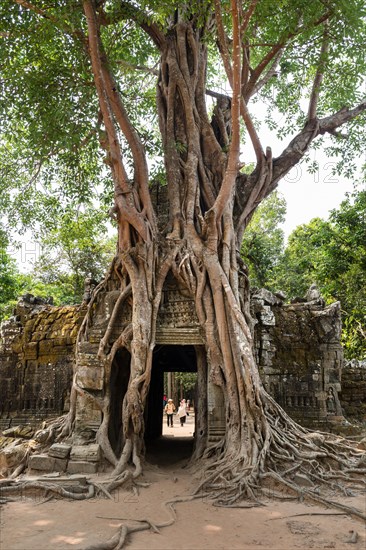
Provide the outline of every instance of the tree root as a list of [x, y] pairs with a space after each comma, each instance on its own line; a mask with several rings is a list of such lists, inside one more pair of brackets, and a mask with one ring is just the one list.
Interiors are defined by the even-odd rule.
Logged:
[[59, 485], [41, 481], [29, 481], [13, 482], [9, 480], [8, 485], [0, 487], [0, 496], [6, 498], [7, 495], [20, 497], [31, 496], [39, 492], [44, 493], [47, 498], [50, 493], [54, 496], [58, 496], [72, 500], [86, 500], [94, 497], [96, 492], [96, 486], [92, 483], [90, 481], [85, 489], [78, 485], [78, 489], [82, 489], [82, 492], [74, 492], [70, 490], [67, 490], [63, 487]]
[[134, 525], [122, 524], [119, 528], [117, 532], [109, 541], [98, 544], [94, 544], [85, 548], [84, 550], [120, 550], [124, 545], [129, 534], [150, 529], [154, 532], [160, 534], [160, 529], [172, 525], [176, 520], [176, 512], [174, 506], [175, 504], [183, 502], [189, 502], [198, 498], [208, 497], [207, 494], [192, 495], [177, 497], [162, 503], [162, 507], [166, 509], [170, 517], [166, 522], [156, 523], [148, 519], [136, 519], [124, 520], [122, 521], [138, 522], [138, 525]]
[[[248, 451], [248, 443], [244, 446], [237, 442], [238, 438], [229, 444], [213, 447], [207, 450], [201, 473], [201, 480], [196, 492], [208, 491], [215, 505], [232, 507], [247, 499], [259, 504], [261, 494], [272, 498], [306, 500], [339, 510], [358, 519], [366, 520], [366, 513], [336, 501], [329, 495], [331, 491], [347, 497], [352, 495], [352, 489], [359, 491], [366, 489], [365, 472], [365, 451], [356, 448], [355, 443], [328, 433], [313, 433], [296, 424], [263, 390], [262, 396], [267, 423], [265, 440], [260, 432], [262, 425], [259, 421], [252, 437], [252, 444], [255, 439], [260, 443], [260, 453], [255, 445]], [[269, 488], [267, 481], [273, 482]], [[321, 494], [322, 487], [327, 490]]]

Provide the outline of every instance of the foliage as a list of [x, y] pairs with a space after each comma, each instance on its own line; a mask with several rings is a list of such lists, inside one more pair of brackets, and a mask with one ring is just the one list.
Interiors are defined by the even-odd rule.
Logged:
[[286, 201], [276, 190], [261, 204], [255, 212], [252, 219], [245, 232], [241, 248], [241, 254], [248, 266], [249, 270], [250, 281], [253, 286], [264, 287], [268, 285], [272, 272], [276, 265], [284, 247], [284, 233], [280, 226], [284, 222], [286, 210]]
[[115, 237], [107, 237], [107, 227], [103, 210], [89, 209], [83, 213], [69, 209], [60, 217], [57, 227], [42, 237], [41, 244], [42, 254], [35, 266], [32, 275], [37, 282], [39, 288], [43, 285], [49, 290], [55, 292], [57, 300], [63, 303], [80, 303], [82, 299], [85, 278], [89, 278], [98, 281], [102, 278], [115, 252]]
[[269, 287], [283, 290], [291, 297], [305, 295], [306, 291], [313, 282], [320, 284], [320, 279], [325, 280], [327, 269], [327, 259], [325, 248], [326, 244], [330, 237], [331, 230], [329, 223], [319, 218], [315, 218], [307, 224], [300, 225], [290, 234], [287, 245], [269, 282]]
[[9, 316], [18, 293], [19, 287], [17, 275], [18, 275], [15, 261], [8, 252], [7, 248], [8, 246], [8, 240], [5, 232], [0, 228], [0, 321]]
[[316, 282], [327, 302], [340, 300], [343, 313], [343, 342], [347, 356], [356, 358], [365, 357], [366, 351], [366, 317], [365, 313], [366, 297], [366, 190], [347, 196], [338, 209], [332, 210], [328, 222], [317, 218], [307, 224], [297, 227], [290, 236], [284, 253], [279, 262], [270, 285], [272, 289], [279, 288], [286, 291], [291, 296], [304, 294], [311, 283]]
[[[335, 470], [354, 471], [354, 457], [336, 437], [318, 444], [307, 439], [305, 431], [289, 418], [263, 389], [253, 353], [249, 328], [239, 296], [237, 253], [245, 229], [259, 203], [275, 189], [280, 179], [309, 152], [312, 142], [326, 134], [332, 137], [334, 150], [343, 142], [338, 129], [344, 128], [350, 145], [338, 169], [352, 170], [354, 158], [366, 147], [363, 82], [366, 63], [364, 44], [365, 16], [364, 0], [282, 0], [278, 2], [247, 0], [160, 2], [153, 0], [82, 0], [60, 0], [56, 4], [45, 0], [2, 0], [0, 7], [0, 64], [2, 71], [0, 98], [0, 161], [6, 168], [0, 203], [4, 212], [16, 211], [15, 223], [8, 214], [8, 223], [42, 224], [52, 234], [54, 223], [69, 206], [85, 213], [98, 194], [98, 202], [111, 207], [118, 224], [118, 254], [106, 281], [99, 286], [95, 299], [103, 299], [112, 287], [120, 293], [108, 318], [108, 325], [102, 329], [94, 308], [89, 308], [76, 345], [76, 370], [85, 365], [80, 343], [88, 343], [96, 327], [101, 333], [95, 365], [104, 364], [103, 397], [90, 390], [88, 396], [104, 418], [95, 437], [114, 470], [105, 490], [109, 492], [125, 482], [139, 478], [144, 444], [144, 406], [149, 388], [159, 306], [166, 278], [171, 271], [193, 299], [205, 340], [210, 380], [224, 392], [226, 429], [224, 439], [207, 449], [208, 414], [197, 415], [195, 456], [204, 458], [204, 471], [197, 492], [210, 493], [217, 504], [230, 506], [243, 497], [257, 498], [261, 485], [272, 481], [302, 497], [305, 490], [294, 481], [293, 471], [312, 481], [316, 470], [316, 490], [305, 488], [310, 499], [327, 502], [319, 493], [318, 484], [327, 485]], [[131, 351], [129, 380], [121, 409], [120, 456], [114, 451], [108, 425], [114, 410], [111, 373], [115, 355], [121, 346]], [[169, 206], [168, 223], [160, 229], [148, 191], [151, 178], [151, 156], [159, 157], [154, 172], [161, 173], [160, 147], [163, 151]], [[251, 101], [261, 101], [263, 118], [273, 127], [278, 112], [282, 117], [278, 133], [292, 138], [279, 156], [273, 159], [271, 148], [262, 143], [251, 115]], [[48, 428], [60, 438], [70, 435], [82, 399], [76, 379], [71, 389], [69, 414]], [[240, 173], [242, 137], [250, 142], [255, 160], [251, 173]], [[207, 90], [208, 74], [219, 58], [226, 79], [214, 82], [215, 90]], [[121, 548], [129, 531], [124, 525], [110, 547]], [[125, 303], [131, 304], [132, 319], [121, 325], [120, 312]], [[206, 94], [215, 98], [215, 120], [208, 119]], [[151, 75], [156, 75], [156, 95], [151, 93]], [[109, 167], [112, 178], [106, 177], [103, 162]], [[49, 204], [53, 204], [56, 216], [50, 214]]]
[[197, 374], [193, 373], [175, 372], [174, 374], [176, 383], [182, 386], [183, 390], [183, 392], [187, 392], [190, 390], [194, 389], [195, 386], [197, 382]]
[[85, 279], [90, 278], [97, 281], [101, 279], [114, 254], [115, 248], [115, 237], [107, 235], [107, 227], [103, 210], [90, 209], [83, 213], [69, 209], [56, 220], [53, 229], [47, 233], [43, 232], [40, 241], [41, 255], [31, 272], [25, 273], [20, 272], [15, 260], [7, 251], [8, 241], [3, 230], [0, 234], [0, 320], [8, 317], [20, 296], [26, 292], [42, 298], [52, 297], [55, 305], [59, 305], [81, 303], [83, 296]]
[[[40, 0], [33, 2], [34, 9], [28, 9], [13, 0], [3, 0], [0, 7], [0, 61], [2, 77], [0, 91], [0, 161], [2, 176], [0, 183], [0, 210], [13, 213], [8, 222], [19, 230], [21, 224], [36, 229], [39, 225], [52, 226], [54, 213], [67, 203], [90, 204], [93, 196], [111, 206], [112, 181], [105, 169], [104, 160], [105, 152], [100, 149], [99, 134], [101, 119], [85, 42], [86, 22], [79, 2], [63, 0], [51, 6]], [[280, 62], [272, 78], [268, 78], [253, 101], [261, 101], [266, 125], [276, 129], [281, 138], [302, 128], [305, 118], [303, 99], [311, 93], [311, 84], [318, 61], [318, 50], [322, 37], [322, 27], [319, 23], [324, 14], [324, 2], [292, 0], [284, 3], [259, 2], [248, 27], [246, 40], [257, 45], [251, 48], [251, 63], [254, 68], [269, 51], [269, 45], [281, 42], [285, 45]], [[137, 130], [148, 154], [152, 178], [162, 170], [161, 144], [156, 113], [155, 84], [159, 54], [139, 25], [133, 24], [131, 13], [147, 9], [147, 20], [165, 28], [175, 16], [175, 2], [135, 2], [132, 8], [113, 0], [104, 4], [105, 13], [113, 23], [102, 27], [104, 46], [132, 123]], [[365, 66], [363, 2], [355, 0], [349, 3], [338, 0], [328, 6], [332, 25], [332, 37], [318, 107], [319, 117], [361, 100], [360, 77]], [[352, 170], [355, 155], [364, 150], [365, 136], [358, 123], [350, 125], [348, 136], [353, 145], [345, 150], [341, 141], [335, 135], [329, 151], [336, 154], [342, 149], [343, 164], [339, 163], [337, 170]], [[212, 33], [205, 38], [209, 53], [207, 81], [212, 89], [220, 91], [227, 86]], [[211, 6], [209, 2], [187, 2], [179, 5], [180, 16], [197, 18], [198, 26], [202, 24]], [[125, 142], [123, 151], [130, 169], [133, 162]], [[224, 21], [229, 27], [228, 6], [223, 2]], [[282, 115], [281, 124], [277, 123], [278, 114]]]

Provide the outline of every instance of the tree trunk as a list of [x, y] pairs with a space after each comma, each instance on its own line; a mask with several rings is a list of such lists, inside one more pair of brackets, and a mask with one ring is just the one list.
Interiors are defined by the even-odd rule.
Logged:
[[[97, 19], [88, 0], [83, 0], [89, 28], [90, 54], [103, 118], [107, 133], [110, 165], [115, 183], [115, 213], [119, 228], [118, 252], [106, 279], [96, 290], [78, 340], [80, 350], [96, 326], [96, 307], [107, 289], [118, 288], [118, 296], [110, 313], [108, 325], [99, 347], [99, 358], [104, 370], [104, 395], [98, 398], [91, 396], [102, 412], [103, 419], [97, 435], [105, 456], [115, 467], [114, 474], [119, 477], [132, 461], [136, 478], [141, 472], [141, 459], [144, 453], [144, 414], [151, 376], [152, 358], [156, 335], [156, 324], [164, 282], [170, 272], [192, 298], [205, 339], [205, 353], [197, 352], [199, 387], [204, 387], [208, 379], [222, 390], [224, 398], [226, 433], [219, 445], [209, 447], [205, 395], [199, 394], [195, 458], [204, 456], [207, 473], [200, 488], [209, 489], [218, 501], [230, 504], [243, 496], [252, 497], [261, 483], [270, 478], [296, 489], [294, 482], [284, 477], [295, 470], [307, 472], [313, 460], [321, 460], [328, 456], [340, 463], [330, 445], [321, 449], [308, 439], [306, 430], [295, 424], [264, 390], [253, 354], [252, 321], [249, 312], [249, 290], [246, 275], [239, 254], [242, 233], [258, 203], [273, 189], [280, 176], [289, 169], [288, 160], [293, 151], [285, 151], [283, 161], [273, 162], [270, 152], [262, 153], [240, 97], [240, 60], [239, 37], [234, 35], [233, 56], [234, 66], [232, 106], [220, 96], [211, 121], [206, 111], [205, 86], [207, 54], [204, 36], [206, 28], [178, 18], [164, 38], [160, 37], [161, 65], [157, 89], [157, 101], [164, 154], [169, 202], [169, 222], [167, 230], [159, 230], [148, 192], [147, 166], [138, 136], [133, 130], [113, 85], [114, 80], [103, 60]], [[112, 364], [118, 350], [124, 348], [131, 353], [130, 378], [122, 408], [122, 453], [116, 456], [108, 437], [111, 402], [110, 388]], [[259, 164], [249, 177], [239, 172], [239, 112], [243, 113], [255, 146]], [[123, 165], [115, 124], [122, 128], [132, 150], [135, 166], [135, 180], [129, 181]], [[293, 149], [300, 158], [319, 127], [311, 121], [294, 141]], [[114, 333], [120, 319], [120, 312], [127, 303], [131, 304], [131, 319], [125, 323], [117, 338]], [[78, 362], [73, 393], [85, 394], [77, 383]], [[321, 475], [327, 476], [325, 466]]]
[[[179, 21], [162, 48], [161, 69], [158, 85], [159, 118], [164, 150], [169, 200], [169, 229], [164, 242], [155, 230], [149, 241], [132, 215], [127, 226], [120, 192], [126, 186], [116, 150], [111, 165], [117, 188], [116, 212], [120, 227], [119, 253], [114, 262], [113, 270], [120, 282], [120, 297], [110, 318], [108, 329], [101, 342], [99, 353], [105, 369], [105, 395], [101, 403], [103, 421], [97, 436], [106, 456], [115, 466], [115, 474], [121, 473], [131, 457], [136, 467], [136, 476], [141, 472], [140, 458], [143, 451], [144, 411], [150, 381], [157, 317], [164, 280], [169, 270], [190, 293], [195, 303], [198, 317], [205, 334], [210, 379], [224, 392], [227, 427], [224, 451], [247, 469], [253, 469], [253, 479], [263, 464], [269, 433], [262, 402], [264, 393], [252, 353], [252, 338], [242, 308], [248, 312], [248, 290], [240, 295], [238, 273], [237, 243], [233, 223], [233, 195], [228, 200], [219, 221], [213, 206], [223, 183], [228, 157], [225, 150], [231, 131], [228, 121], [227, 104], [217, 103], [213, 124], [208, 118], [205, 99], [206, 47], [202, 39], [203, 30]], [[118, 460], [108, 440], [111, 366], [116, 352], [120, 346], [127, 346], [131, 354], [130, 381], [123, 402], [123, 450]], [[112, 342], [113, 323], [118, 319], [118, 312], [128, 296], [132, 296], [132, 320], [117, 340]], [[105, 101], [105, 91], [101, 101], [107, 128], [112, 126], [111, 119], [120, 113], [113, 100]], [[94, 70], [101, 89], [113, 80], [99, 59], [95, 59]], [[198, 431], [205, 439], [208, 426], [198, 426]], [[195, 452], [205, 450], [201, 439]], [[136, 215], [141, 213], [135, 199]], [[112, 127], [111, 141], [116, 137]], [[205, 406], [201, 396], [200, 407]], [[80, 339], [87, 339], [86, 332]]]

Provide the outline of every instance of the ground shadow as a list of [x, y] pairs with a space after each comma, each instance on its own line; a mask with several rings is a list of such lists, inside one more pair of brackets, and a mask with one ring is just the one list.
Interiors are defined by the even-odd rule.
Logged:
[[146, 449], [146, 460], [151, 464], [165, 467], [171, 465], [176, 464], [181, 461], [187, 462], [191, 457], [193, 450], [194, 441], [193, 437], [180, 437], [165, 435], [150, 441]]

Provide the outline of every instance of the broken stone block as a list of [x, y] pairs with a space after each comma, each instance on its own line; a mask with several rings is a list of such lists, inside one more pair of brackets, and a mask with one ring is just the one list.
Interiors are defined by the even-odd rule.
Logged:
[[271, 326], [275, 326], [276, 322], [274, 314], [271, 309], [270, 306], [263, 306], [263, 307], [260, 314], [261, 321], [263, 325]]
[[29, 460], [28, 465], [30, 469], [50, 472], [53, 471], [65, 471], [67, 464], [67, 459], [62, 459], [51, 457], [47, 455], [32, 455]]
[[51, 446], [48, 452], [49, 456], [62, 459], [68, 458], [70, 454], [71, 449], [71, 445], [64, 444], [60, 443], [56, 443]]
[[78, 461], [70, 460], [68, 463], [67, 468], [67, 472], [71, 474], [77, 474], [81, 473], [88, 474], [92, 474], [97, 472], [98, 467], [97, 463], [90, 462], [86, 461]]
[[282, 305], [284, 297], [280, 297], [279, 293], [274, 294], [268, 290], [264, 288], [262, 288], [257, 290], [253, 296], [254, 300], [263, 300], [265, 304], [272, 305]]
[[319, 446], [325, 443], [325, 436], [322, 434], [318, 432], [311, 432], [305, 435], [306, 439], [310, 440], [314, 443]]
[[101, 456], [101, 452], [99, 444], [89, 444], [91, 445], [77, 446], [73, 446], [71, 452], [70, 458], [74, 461], [100, 462]]
[[7, 429], [3, 431], [3, 435], [7, 437], [18, 437], [22, 438], [29, 439], [33, 436], [34, 432], [34, 429], [30, 426], [17, 425], [17, 426], [12, 427]]
[[[10, 444], [5, 445], [1, 448], [0, 455], [0, 474], [6, 477], [11, 470], [15, 468], [20, 464], [24, 457], [27, 451], [27, 443], [23, 442], [18, 439], [13, 440], [7, 439]], [[6, 438], [3, 439], [6, 441]]]
[[36, 479], [36, 481], [52, 481], [52, 482], [65, 487], [79, 485], [84, 487], [87, 486], [86, 476], [84, 475], [75, 474], [67, 476], [63, 476], [58, 472], [54, 472], [52, 473], [48, 473], [41, 476]]

